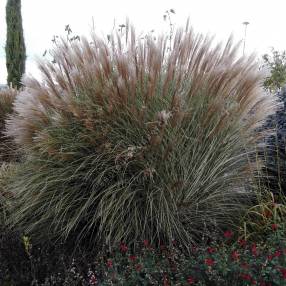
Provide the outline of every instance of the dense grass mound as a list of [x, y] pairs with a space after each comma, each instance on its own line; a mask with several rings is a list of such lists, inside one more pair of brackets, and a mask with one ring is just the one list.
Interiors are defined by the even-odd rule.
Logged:
[[16, 197], [12, 212], [11, 222], [38, 238], [67, 238], [75, 234], [79, 240], [102, 241], [110, 245], [123, 241], [132, 243], [143, 238], [156, 242], [160, 240], [169, 243], [173, 238], [186, 245], [200, 236], [202, 231], [214, 227], [224, 227], [236, 221], [253, 194], [244, 186], [252, 180], [252, 168], [247, 157], [253, 152], [257, 134], [253, 131], [273, 109], [273, 98], [264, 95], [260, 88], [260, 76], [253, 58], [238, 58], [236, 53], [238, 46], [233, 46], [230, 39], [224, 48], [212, 45], [212, 40], [194, 32], [189, 28], [176, 30], [171, 48], [167, 50], [168, 36], [163, 36], [155, 40], [150, 36], [143, 39], [137, 38], [133, 29], [127, 25], [125, 35], [112, 35], [107, 42], [93, 34], [91, 43], [83, 37], [80, 42], [63, 43], [54, 50], [55, 63], [44, 62], [39, 65], [43, 78], [42, 82], [30, 77], [25, 80], [25, 89], [15, 102], [15, 113], [8, 122], [8, 135], [13, 137], [21, 150], [27, 154], [26, 160], [18, 171], [9, 189]]

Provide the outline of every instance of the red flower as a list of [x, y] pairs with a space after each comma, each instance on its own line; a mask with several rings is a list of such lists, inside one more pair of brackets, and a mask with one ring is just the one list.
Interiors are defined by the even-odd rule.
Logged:
[[286, 268], [281, 268], [280, 271], [284, 280], [286, 280]]
[[276, 250], [274, 254], [273, 253], [273, 257], [277, 257], [281, 256], [282, 253], [281, 250]]
[[272, 224], [271, 227], [273, 231], [276, 231], [278, 229], [278, 225], [276, 224]]
[[195, 283], [195, 281], [193, 277], [191, 276], [190, 275], [187, 279], [188, 284], [191, 285]]
[[110, 268], [113, 266], [112, 260], [108, 259], [107, 262], [107, 267]]
[[242, 272], [241, 277], [242, 279], [246, 281], [251, 281], [252, 279], [251, 275], [243, 273]]
[[148, 247], [149, 245], [149, 241], [148, 240], [144, 240], [143, 243], [145, 247]]
[[122, 243], [120, 246], [120, 251], [124, 253], [128, 251], [128, 248], [126, 244]]
[[133, 262], [137, 259], [137, 257], [133, 255], [132, 255], [128, 257], [130, 258], [129, 259]]
[[206, 258], [204, 261], [204, 263], [208, 266], [213, 266], [214, 264], [214, 260], [211, 258]]
[[239, 252], [237, 251], [233, 251], [231, 255], [232, 259], [234, 260], [238, 260], [240, 256]]
[[253, 243], [251, 249], [252, 254], [253, 256], [257, 256], [257, 248], [255, 243]]
[[238, 242], [241, 247], [245, 247], [246, 245], [246, 240], [244, 239], [239, 239]]
[[93, 274], [92, 274], [89, 280], [89, 284], [92, 285], [96, 285], [97, 281], [97, 279], [95, 275]]
[[227, 239], [232, 237], [233, 236], [233, 232], [230, 230], [228, 230], [224, 232], [224, 237], [227, 238]]
[[267, 258], [270, 262], [273, 258], [273, 255], [268, 255]]
[[209, 247], [208, 246], [207, 251], [209, 254], [215, 253], [216, 249], [211, 247]]
[[136, 271], [139, 272], [141, 271], [142, 267], [142, 265], [141, 264], [137, 264], [135, 267]]

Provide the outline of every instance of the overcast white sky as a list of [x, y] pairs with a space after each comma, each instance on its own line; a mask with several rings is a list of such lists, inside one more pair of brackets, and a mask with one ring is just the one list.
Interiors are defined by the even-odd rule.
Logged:
[[[247, 29], [246, 52], [256, 51], [259, 55], [270, 51], [270, 47], [280, 50], [286, 50], [285, 22], [286, 18], [286, 0], [178, 0], [174, 1], [168, 0], [144, 0], [140, 1], [132, 0], [48, 0], [22, 0], [22, 14], [27, 55], [26, 72], [37, 75], [37, 69], [34, 62], [35, 56], [41, 56], [46, 49], [52, 47], [51, 38], [55, 35], [64, 34], [64, 28], [66, 24], [70, 25], [74, 33], [80, 35], [89, 35], [92, 25], [92, 18], [94, 18], [95, 27], [98, 32], [107, 34], [112, 28], [115, 19], [117, 24], [124, 23], [127, 16], [139, 31], [149, 31], [153, 29], [160, 31], [168, 26], [163, 20], [163, 15], [166, 9], [174, 9], [176, 13], [173, 17], [173, 21], [177, 26], [184, 25], [188, 16], [196, 31], [207, 33], [216, 34], [217, 40], [226, 40], [230, 34], [234, 34], [236, 41], [244, 38], [244, 27], [242, 22], [246, 21], [250, 22]], [[5, 12], [6, 0], [0, 0], [0, 83], [6, 83], [5, 48], [6, 31]]]

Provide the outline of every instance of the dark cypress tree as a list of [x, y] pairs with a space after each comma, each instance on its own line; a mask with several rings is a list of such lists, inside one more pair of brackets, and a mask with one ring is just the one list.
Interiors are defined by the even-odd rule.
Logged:
[[21, 7], [21, 0], [7, 0], [6, 11], [7, 35], [5, 51], [6, 51], [6, 65], [8, 74], [7, 81], [8, 85], [12, 84], [14, 88], [15, 87], [19, 88], [21, 85], [21, 78], [25, 70], [25, 65], [26, 55], [22, 24]]

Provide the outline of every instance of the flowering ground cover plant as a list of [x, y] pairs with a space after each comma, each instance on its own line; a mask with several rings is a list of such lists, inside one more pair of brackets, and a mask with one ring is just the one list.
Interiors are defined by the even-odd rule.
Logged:
[[130, 252], [125, 244], [121, 244], [118, 250], [107, 258], [103, 257], [100, 263], [101, 267], [95, 267], [93, 272], [94, 280], [100, 285], [137, 285], [249, 285], [286, 285], [286, 245], [285, 241], [281, 240], [281, 233], [276, 229], [269, 237], [266, 244], [257, 244], [240, 239], [236, 242], [232, 241], [233, 232], [227, 231], [224, 234], [225, 240], [220, 243], [216, 243], [203, 247], [194, 247], [189, 255], [185, 253], [177, 246], [170, 248], [161, 245], [159, 249], [154, 249], [146, 240], [142, 245], [142, 249], [136, 254]]
[[[25, 264], [26, 280], [21, 275], [22, 283], [27, 280], [27, 285], [33, 281], [32, 285], [45, 286], [58, 286], [65, 285], [76, 286], [107, 285], [190, 285], [257, 285], [265, 286], [277, 285], [286, 285], [286, 247], [285, 230], [282, 225], [274, 225], [264, 240], [259, 242], [247, 241], [241, 238], [237, 239], [235, 232], [227, 230], [215, 241], [209, 241], [191, 248], [188, 254], [175, 240], [170, 248], [164, 245], [155, 247], [147, 240], [142, 241], [133, 248], [128, 247], [124, 242], [111, 250], [102, 250], [98, 253], [80, 253], [68, 255], [62, 249], [45, 251], [40, 252], [32, 247], [24, 247], [27, 255], [25, 259], [21, 258], [18, 267]], [[3, 285], [3, 273], [9, 274], [9, 263], [5, 272], [1, 266], [0, 281]], [[16, 280], [7, 285], [25, 285]]]

